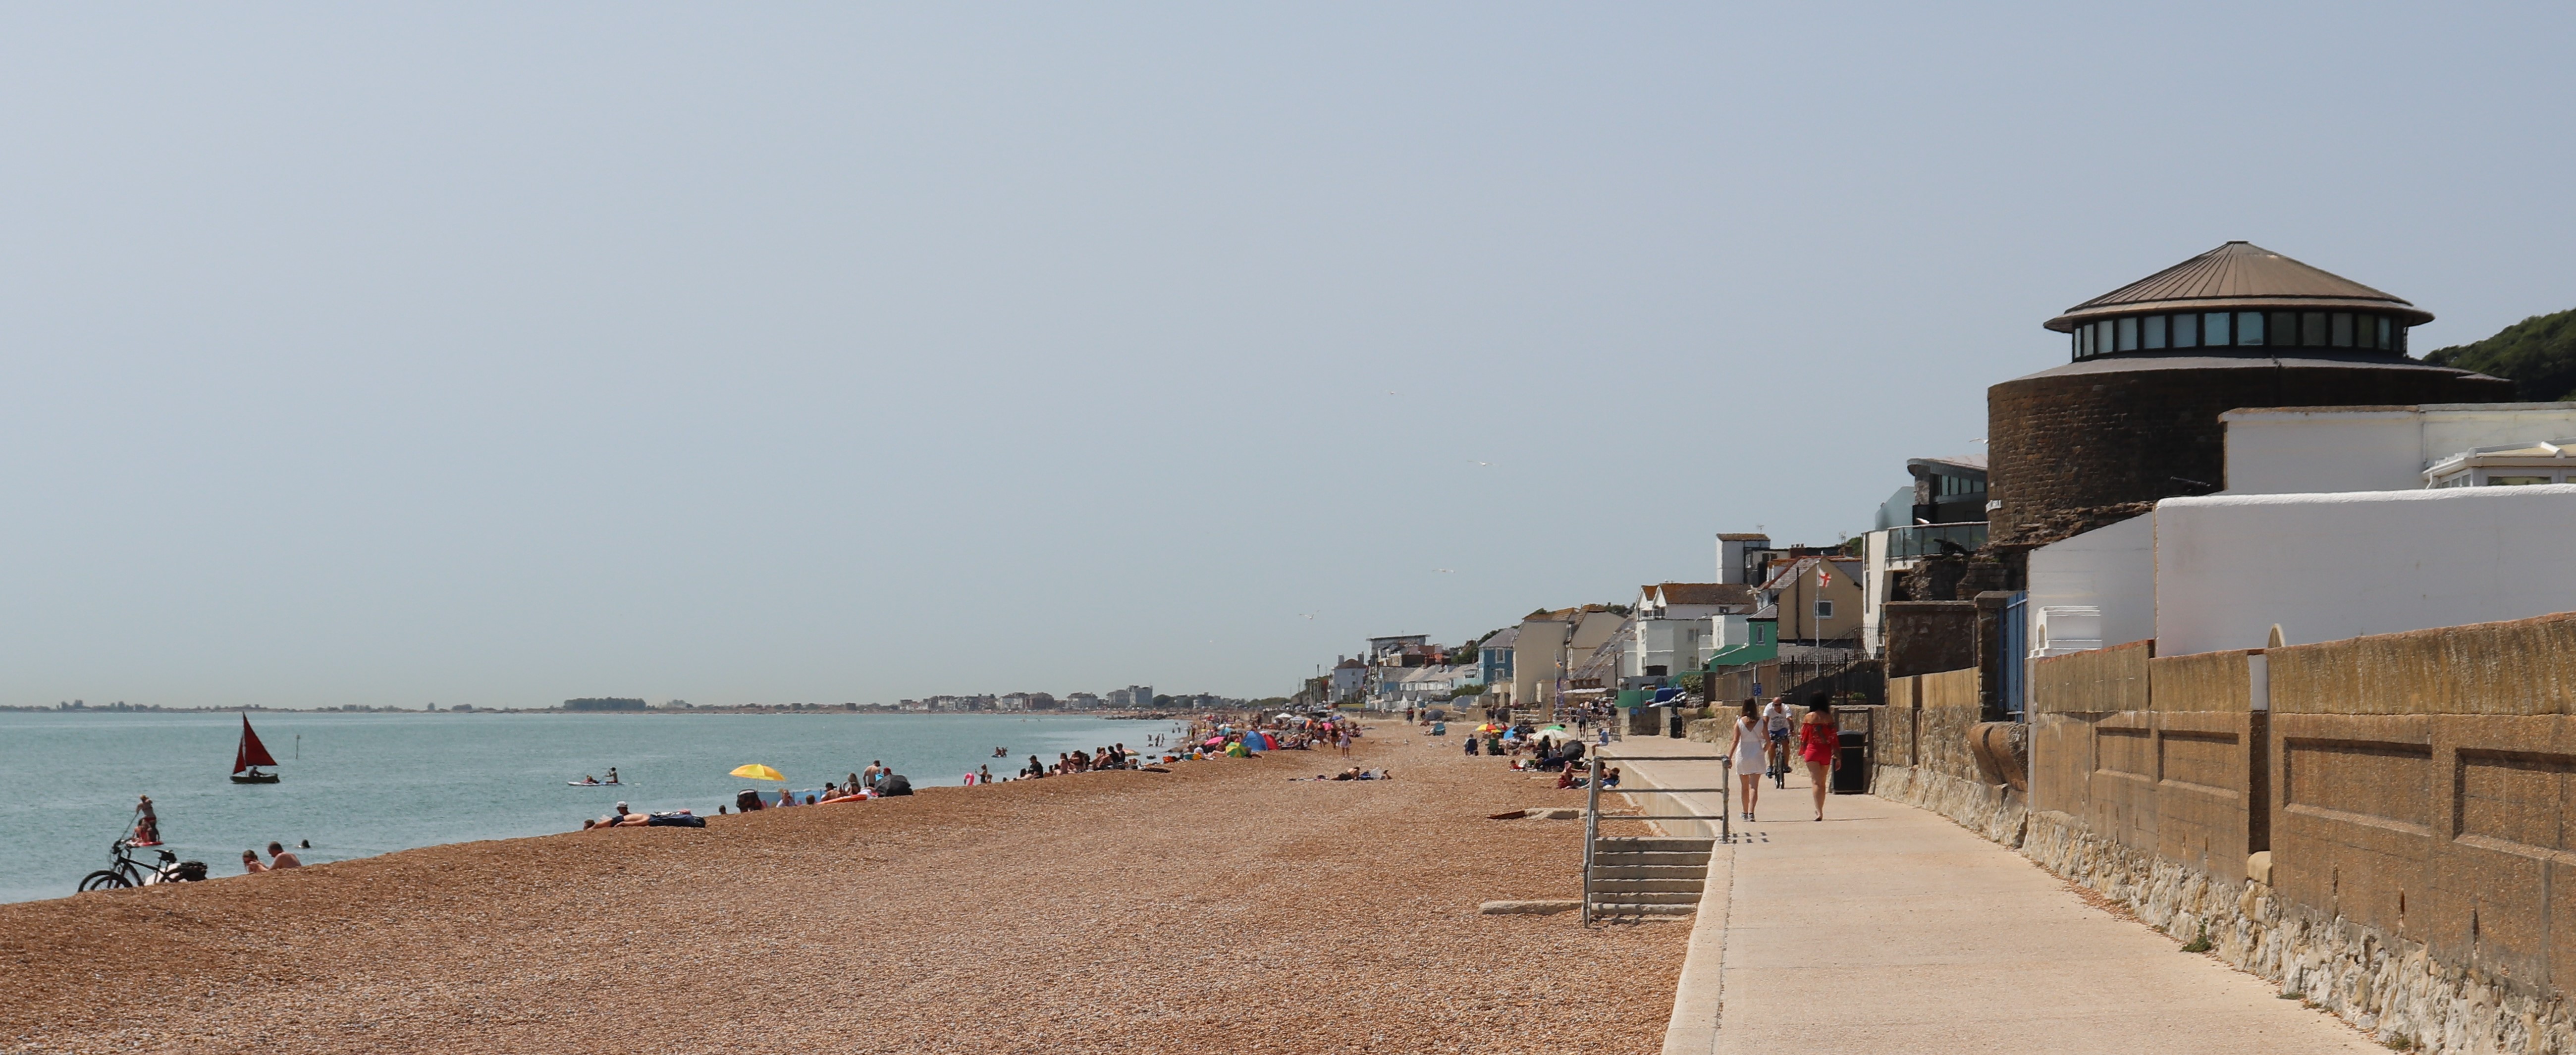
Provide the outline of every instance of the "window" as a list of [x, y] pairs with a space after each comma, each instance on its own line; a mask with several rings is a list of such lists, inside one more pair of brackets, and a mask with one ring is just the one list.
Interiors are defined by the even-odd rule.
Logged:
[[2113, 331], [2113, 322], [2109, 320], [2102, 320], [2094, 324], [2094, 351], [2097, 355], [2107, 353], [2114, 350]]
[[2199, 346], [2201, 316], [2197, 314], [2185, 314], [2172, 317], [2172, 348], [2190, 348]]
[[2334, 347], [2351, 347], [2353, 343], [2353, 316], [2348, 313], [2336, 313], [2331, 316], [2329, 344]]
[[2265, 343], [2271, 346], [2296, 346], [2299, 339], [2298, 312], [2271, 312], [2267, 321], [2267, 339]]
[[2546, 475], [2490, 475], [2485, 479], [2486, 486], [2520, 486], [2545, 485], [2553, 482], [2551, 477]]
[[2138, 349], [2138, 319], [2134, 317], [2125, 317], [2117, 320], [2117, 351], [2129, 351]]
[[2230, 329], [2231, 313], [2221, 312], [2203, 314], [2203, 341], [2206, 346], [2226, 346], [2232, 343]]
[[2167, 347], [2167, 317], [2161, 315], [2145, 317], [2142, 345], [2145, 349], [2162, 349]]
[[2307, 312], [2301, 314], [2300, 345], [2307, 347], [2324, 347], [2328, 344], [2327, 319], [2326, 313], [2318, 312]]
[[2376, 319], [2377, 340], [2376, 348], [2383, 350], [2391, 349], [2391, 321], [2385, 317]]
[[1820, 600], [1816, 602], [1817, 615], [1818, 619], [1830, 619], [1834, 617], [1834, 602], [1829, 600]]
[[2241, 346], [2258, 346], [2264, 344], [2264, 315], [2258, 312], [2235, 312], [2235, 344]]

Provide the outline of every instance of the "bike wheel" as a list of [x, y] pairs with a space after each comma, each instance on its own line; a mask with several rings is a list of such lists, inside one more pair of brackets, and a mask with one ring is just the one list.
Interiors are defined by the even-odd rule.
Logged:
[[130, 888], [133, 884], [115, 870], [105, 869], [91, 873], [83, 879], [78, 889], [84, 892], [96, 890]]

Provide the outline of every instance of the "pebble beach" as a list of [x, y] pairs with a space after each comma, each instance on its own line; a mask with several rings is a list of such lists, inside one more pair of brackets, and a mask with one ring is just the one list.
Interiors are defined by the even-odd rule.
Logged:
[[[31, 1052], [260, 1050], [301, 1052], [768, 1051], [1652, 1052], [1659, 1048], [1689, 927], [1684, 921], [1582, 927], [1575, 916], [1479, 915], [1481, 901], [1579, 896], [1580, 821], [1488, 821], [1487, 814], [1538, 806], [1581, 806], [1583, 793], [1456, 753], [1457, 742], [1387, 723], [1344, 760], [1328, 749], [1176, 764], [1170, 774], [1117, 770], [975, 788], [931, 787], [910, 798], [711, 818], [707, 828], [635, 828], [432, 847], [280, 873], [0, 906], [0, 1050]], [[1350, 764], [1392, 768], [1391, 781], [1292, 782]]]

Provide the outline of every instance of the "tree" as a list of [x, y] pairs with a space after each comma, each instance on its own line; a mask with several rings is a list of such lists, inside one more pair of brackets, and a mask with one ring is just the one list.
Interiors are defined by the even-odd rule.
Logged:
[[2478, 342], [2436, 349], [2424, 357], [2427, 363], [2479, 372], [2515, 382], [2517, 399], [2528, 402], [2576, 400], [2576, 309], [2551, 314], [2530, 317]]

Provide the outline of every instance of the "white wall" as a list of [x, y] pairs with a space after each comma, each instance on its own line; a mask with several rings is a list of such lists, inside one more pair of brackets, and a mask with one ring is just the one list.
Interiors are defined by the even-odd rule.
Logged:
[[2576, 437], [2576, 403], [2519, 403], [2515, 404], [2430, 404], [2418, 407], [2274, 409], [2236, 410], [2220, 415], [2225, 428], [2225, 494], [2273, 494], [2420, 489], [2424, 484], [2421, 471], [2437, 460], [2470, 448]]
[[2156, 516], [2148, 513], [2032, 550], [2029, 556], [2027, 609], [2035, 616], [2042, 606], [2095, 606], [2102, 610], [2102, 641], [2107, 645], [2118, 645], [2157, 636]]
[[2271, 625], [2280, 623], [2290, 644], [2576, 611], [2576, 484], [2566, 485], [2283, 495], [2223, 495], [2163, 500], [2154, 514], [2156, 633], [2159, 656], [2265, 646]]

